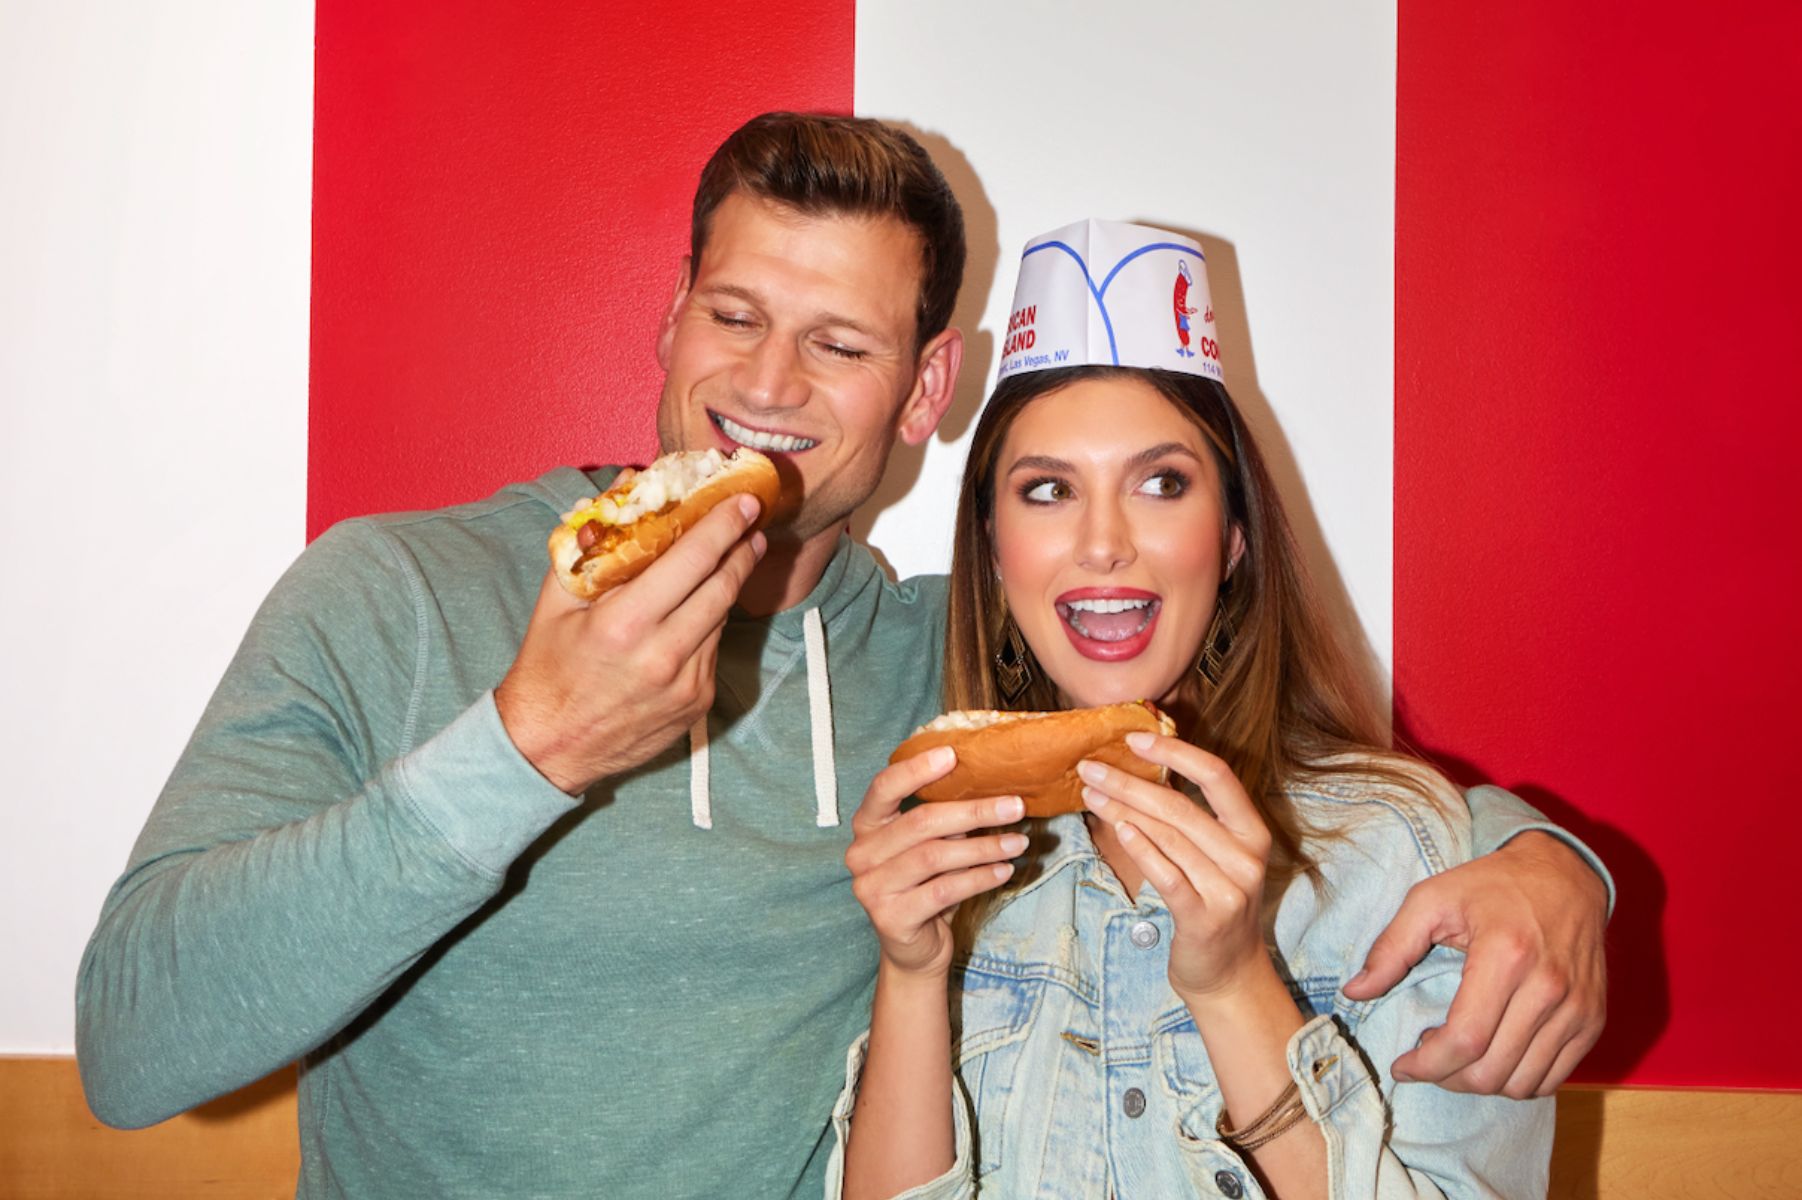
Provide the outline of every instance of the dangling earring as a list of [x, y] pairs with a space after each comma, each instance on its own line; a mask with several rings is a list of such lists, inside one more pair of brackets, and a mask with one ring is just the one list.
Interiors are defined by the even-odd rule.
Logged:
[[1217, 598], [1216, 609], [1204, 635], [1200, 657], [1196, 665], [1197, 672], [1212, 686], [1219, 686], [1225, 671], [1225, 660], [1232, 647], [1235, 633], [1226, 610], [1225, 596]]
[[994, 657], [996, 679], [1001, 692], [1007, 703], [1012, 704], [1022, 695], [1032, 681], [1030, 652], [1017, 625], [1010, 616], [1004, 616], [1002, 642]]

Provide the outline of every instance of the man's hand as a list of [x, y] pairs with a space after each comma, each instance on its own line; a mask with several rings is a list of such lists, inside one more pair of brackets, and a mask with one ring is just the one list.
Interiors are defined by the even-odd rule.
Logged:
[[1348, 998], [1367, 1001], [1390, 990], [1435, 943], [1465, 950], [1468, 959], [1445, 1025], [1427, 1031], [1418, 1047], [1394, 1061], [1395, 1079], [1431, 1082], [1452, 1091], [1526, 1098], [1552, 1095], [1600, 1036], [1605, 1020], [1606, 981], [1603, 939], [1607, 904], [1604, 883], [1580, 857], [1552, 836], [1534, 831], [1516, 836], [1497, 851], [1415, 885], [1392, 922], [1372, 945], [1363, 970], [1343, 987]]
[[570, 595], [548, 572], [518, 655], [496, 692], [496, 704], [506, 731], [524, 756], [556, 787], [576, 795], [598, 780], [642, 764], [668, 746], [711, 708], [718, 641], [730, 608], [766, 546], [763, 533], [746, 534], [759, 509], [755, 497], [743, 496], [714, 508], [636, 578], [588, 604]]

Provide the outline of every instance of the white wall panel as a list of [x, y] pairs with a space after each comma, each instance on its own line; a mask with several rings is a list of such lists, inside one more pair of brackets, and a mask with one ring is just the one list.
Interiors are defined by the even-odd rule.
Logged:
[[958, 320], [976, 331], [957, 407], [925, 453], [901, 456], [885, 483], [881, 513], [860, 526], [901, 574], [947, 569], [957, 479], [977, 406], [992, 382], [1020, 247], [1036, 234], [1085, 216], [1142, 221], [1199, 235], [1206, 249], [1228, 384], [1270, 457], [1311, 564], [1336, 608], [1356, 611], [1374, 652], [1373, 671], [1387, 681], [1391, 619], [1395, 7], [1389, 0], [1310, 0], [1279, 5], [1207, 2], [975, 4], [930, 0], [901, 4], [866, 0], [858, 6], [855, 93], [859, 113], [902, 120], [921, 133], [966, 201], [974, 260]]
[[0, 961], [9, 977], [0, 989], [0, 1053], [71, 1050], [76, 962], [104, 895], [259, 600], [301, 546], [304, 534], [313, 6], [300, 0], [256, 4], [9, 0], [0, 9], [0, 472], [6, 532], [0, 563], [0, 718], [7, 775], [0, 827]]
[[[0, 961], [23, 968], [0, 989], [0, 1052], [64, 1052], [72, 1047], [71, 997], [77, 958], [104, 894], [258, 600], [301, 545], [304, 523], [312, 5], [16, 0], [0, 8], [0, 454], [7, 550], [0, 558], [0, 722], [9, 772], [0, 826]], [[858, 6], [856, 90], [859, 111], [904, 120], [923, 133], [967, 200], [975, 260], [958, 320], [976, 333], [959, 403], [939, 440], [896, 461], [867, 532], [902, 573], [944, 569], [962, 447], [992, 376], [1018, 249], [1029, 236], [1085, 214], [1141, 220], [1199, 233], [1207, 247], [1229, 383], [1265, 438], [1309, 550], [1355, 607], [1383, 664], [1389, 651], [1394, 10], [1391, 4], [964, 5], [925, 0]], [[77, 578], [108, 579], [115, 562], [133, 581], [116, 593]], [[135, 556], [115, 549], [121, 538], [153, 547]]]

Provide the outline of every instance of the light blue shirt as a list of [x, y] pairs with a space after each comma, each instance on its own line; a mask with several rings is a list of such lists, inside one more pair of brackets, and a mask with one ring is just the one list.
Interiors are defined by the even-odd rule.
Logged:
[[[1243, 1160], [1214, 1133], [1222, 1105], [1214, 1075], [1192, 1017], [1167, 983], [1171, 913], [1148, 883], [1132, 901], [1098, 854], [1080, 815], [1053, 819], [1040, 868], [992, 915], [952, 977], [956, 1160], [945, 1176], [903, 1194], [908, 1197], [1162, 1198], [1188, 1196], [1262, 1197], [1264, 1193]], [[1459, 952], [1437, 948], [1388, 994], [1368, 1003], [1353, 1002], [1340, 991], [1414, 883], [1471, 857], [1471, 812], [1451, 785], [1433, 776], [1437, 805], [1430, 806], [1387, 785], [1349, 774], [1290, 792], [1302, 819], [1343, 836], [1310, 840], [1323, 885], [1297, 879], [1275, 908], [1272, 940], [1276, 964], [1308, 1021], [1286, 1046], [1289, 1070], [1327, 1142], [1331, 1197], [1543, 1197], [1553, 1134], [1554, 1102], [1471, 1096], [1391, 1079], [1389, 1065], [1445, 1017], [1464, 964]], [[827, 1196], [838, 1195], [844, 1147], [865, 1045], [861, 1039], [848, 1054], [846, 1087], [833, 1114], [839, 1143], [828, 1176]]]

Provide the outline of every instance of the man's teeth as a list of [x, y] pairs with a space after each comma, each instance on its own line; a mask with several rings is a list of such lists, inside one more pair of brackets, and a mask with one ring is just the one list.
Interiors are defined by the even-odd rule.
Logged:
[[1147, 607], [1153, 602], [1149, 599], [1081, 599], [1068, 602], [1068, 607], [1077, 612], [1107, 613], [1117, 613]]
[[813, 440], [784, 435], [770, 434], [749, 429], [719, 414], [711, 414], [717, 426], [731, 438], [742, 445], [759, 450], [772, 450], [782, 452], [794, 452], [812, 448], [817, 442]]

